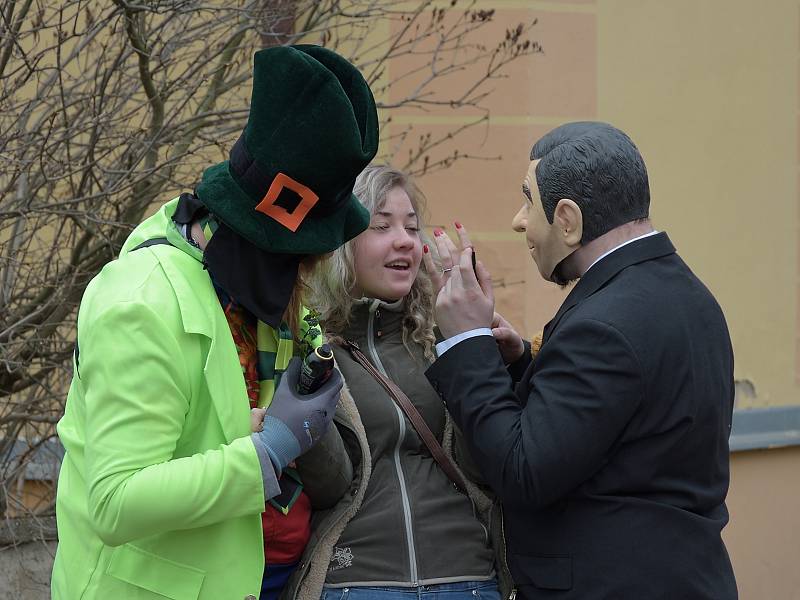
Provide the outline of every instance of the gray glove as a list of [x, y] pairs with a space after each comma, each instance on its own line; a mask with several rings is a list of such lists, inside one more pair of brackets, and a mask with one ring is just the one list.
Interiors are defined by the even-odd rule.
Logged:
[[[274, 469], [274, 473], [278, 476], [287, 465], [314, 445], [326, 432], [332, 421], [343, 383], [340, 373], [335, 368], [325, 383], [312, 394], [304, 395], [297, 393], [297, 387], [302, 361], [296, 357], [290, 361], [263, 419], [263, 430], [252, 435], [260, 457], [266, 452]], [[268, 476], [271, 480], [272, 473], [265, 473], [266, 465], [262, 461], [262, 472], [266, 484]]]

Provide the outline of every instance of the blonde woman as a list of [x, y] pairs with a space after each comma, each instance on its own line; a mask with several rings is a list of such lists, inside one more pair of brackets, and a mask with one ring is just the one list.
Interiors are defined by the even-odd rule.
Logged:
[[[318, 511], [312, 521], [313, 534], [300, 565], [284, 591], [284, 598], [362, 599], [447, 598], [451, 600], [482, 598], [499, 599], [498, 576], [506, 583], [498, 510], [493, 511], [491, 501], [470, 483], [467, 495], [458, 491], [422, 441], [410, 421], [374, 377], [342, 347], [334, 344], [334, 354], [347, 384], [335, 422], [349, 450], [355, 478], [349, 492], [330, 510]], [[410, 399], [436, 437], [463, 470], [471, 472], [460, 443], [452, 443], [452, 429], [441, 400], [425, 378], [424, 371], [435, 358], [432, 285], [421, 263], [423, 254], [429, 252], [422, 231], [423, 198], [410, 178], [387, 166], [370, 166], [357, 178], [354, 193], [372, 214], [368, 230], [338, 250], [314, 278], [310, 303], [318, 312], [328, 338], [356, 342], [375, 368], [395, 382]], [[303, 480], [315, 481], [315, 473], [308, 473]], [[307, 458], [298, 468], [309, 469]]]

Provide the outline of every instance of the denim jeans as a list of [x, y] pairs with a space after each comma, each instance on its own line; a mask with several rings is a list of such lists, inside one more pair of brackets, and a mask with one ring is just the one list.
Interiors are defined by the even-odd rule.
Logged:
[[395, 587], [373, 587], [365, 586], [342, 588], [325, 587], [320, 600], [501, 600], [500, 594], [496, 579], [485, 581], [473, 581], [420, 586], [415, 588]]

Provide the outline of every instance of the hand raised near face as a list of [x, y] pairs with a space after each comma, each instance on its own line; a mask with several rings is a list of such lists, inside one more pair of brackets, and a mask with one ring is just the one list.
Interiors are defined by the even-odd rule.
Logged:
[[490, 327], [494, 313], [494, 300], [491, 277], [488, 271], [481, 262], [474, 260], [474, 250], [466, 230], [460, 223], [455, 224], [461, 246], [460, 250], [446, 233], [439, 229], [434, 231], [434, 239], [441, 261], [441, 269], [436, 267], [430, 252], [423, 254], [426, 268], [432, 279], [436, 296], [435, 313], [436, 322], [443, 335], [448, 338], [460, 333], [474, 329]]
[[462, 250], [473, 247], [466, 228], [456, 221], [455, 226], [459, 239], [460, 249], [442, 229], [438, 228], [434, 229], [434, 241], [440, 264], [436, 264], [433, 253], [427, 248], [423, 254], [423, 261], [434, 286], [434, 296], [438, 294], [450, 278], [453, 266], [459, 262]]

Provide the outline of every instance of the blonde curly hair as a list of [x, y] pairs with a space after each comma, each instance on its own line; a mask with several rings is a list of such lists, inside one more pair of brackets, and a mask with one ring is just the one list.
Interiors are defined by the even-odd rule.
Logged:
[[[350, 241], [333, 252], [332, 256], [318, 265], [309, 281], [308, 305], [320, 313], [320, 320], [327, 335], [332, 336], [341, 335], [350, 322], [356, 299], [351, 295], [355, 288], [354, 239]], [[387, 165], [370, 165], [357, 177], [353, 191], [372, 216], [385, 205], [387, 192], [398, 186], [407, 193], [418, 219], [422, 243], [431, 245], [423, 229], [423, 217], [425, 209], [425, 198], [409, 176]], [[435, 359], [434, 348], [435, 344], [433, 310], [434, 301], [432, 283], [422, 263], [409, 293], [405, 296], [402, 338], [405, 346], [411, 354], [411, 344], [421, 344], [425, 357], [431, 360]]]

